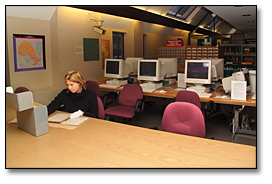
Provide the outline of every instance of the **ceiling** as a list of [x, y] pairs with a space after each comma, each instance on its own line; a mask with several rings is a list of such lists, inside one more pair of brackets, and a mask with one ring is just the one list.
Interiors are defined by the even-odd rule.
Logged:
[[212, 12], [213, 12], [228, 22], [233, 26], [239, 30], [244, 33], [253, 34], [251, 33], [256, 33], [256, 19], [257, 7], [255, 6], [206, 6], [204, 7], [208, 9]]
[[6, 6], [6, 16], [10, 16], [17, 17], [35, 19], [46, 20], [50, 20], [56, 9], [56, 6]]
[[[205, 9], [209, 11], [211, 15], [214, 14], [218, 16], [227, 22], [231, 28], [235, 28], [237, 32], [241, 32], [247, 34], [255, 35], [256, 33], [256, 20], [257, 6], [197, 6], [200, 8]], [[137, 8], [157, 14], [162, 15], [160, 16], [165, 16], [172, 6], [135, 6], [133, 7]], [[189, 23], [194, 21], [195, 18], [196, 20], [199, 13], [200, 15], [200, 11], [194, 15], [194, 16], [188, 18], [193, 20], [188, 21]], [[205, 16], [205, 13], [202, 13], [201, 16]], [[226, 32], [223, 34], [227, 34]], [[197, 21], [200, 21], [200, 17], [199, 20]]]
[[[172, 6], [118, 6], [120, 7], [114, 6], [114, 8], [111, 6], [77, 6], [78, 8], [101, 12], [102, 13], [114, 14], [117, 15], [140, 20], [147, 22], [165, 25], [170, 27], [181, 28], [179, 29], [185, 28], [185, 30], [193, 31], [197, 31], [203, 34], [209, 34], [213, 33], [204, 29], [198, 23], [202, 21], [207, 12], [209, 12], [211, 17], [212, 13], [217, 15], [224, 20], [225, 26], [221, 28], [221, 34], [228, 34], [233, 27], [238, 30], [235, 32], [237, 33], [241, 32], [247, 34], [256, 35], [256, 20], [257, 6], [197, 6], [195, 13], [187, 18], [192, 20], [183, 21], [179, 21], [175, 19], [165, 16]], [[55, 11], [57, 6], [6, 6], [6, 16], [12, 16], [28, 18], [40, 19], [49, 20]], [[123, 11], [119, 11], [122, 9]]]

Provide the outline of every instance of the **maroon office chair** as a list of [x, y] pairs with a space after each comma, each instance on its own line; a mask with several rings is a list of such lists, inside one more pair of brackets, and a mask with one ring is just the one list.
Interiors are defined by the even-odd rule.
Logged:
[[[178, 102], [178, 101], [183, 102], [188, 102], [194, 104], [201, 109], [201, 102], [199, 97], [197, 93], [193, 91], [182, 90], [184, 91], [179, 91], [176, 96], [175, 101]], [[205, 103], [205, 106], [203, 110], [203, 113], [205, 121], [206, 122], [208, 115], [214, 113], [214, 102], [212, 101], [207, 101], [209, 102]]]
[[201, 109], [201, 104], [200, 99], [197, 93], [192, 91], [191, 91], [184, 90], [180, 91], [177, 93], [175, 101], [178, 102], [186, 102], [194, 104]]
[[140, 112], [142, 112], [144, 107], [143, 92], [141, 86], [137, 84], [126, 84], [120, 93], [118, 101], [119, 103], [119, 105], [112, 107], [107, 108], [105, 111], [106, 119], [109, 117], [121, 117], [125, 119], [125, 120], [130, 119], [132, 119], [137, 114]]
[[191, 103], [185, 102], [173, 102], [167, 106], [163, 115], [162, 121], [161, 128], [164, 131], [175, 133], [200, 137], [206, 137], [206, 135], [205, 124], [203, 115], [200, 109], [195, 105]]
[[111, 92], [107, 93], [106, 94], [101, 96], [100, 88], [99, 87], [98, 83], [96, 81], [92, 81], [88, 80], [89, 81], [86, 81], [87, 88], [95, 92], [98, 97], [102, 100], [103, 106], [105, 108], [106, 108], [110, 105], [114, 105], [115, 101], [116, 101], [117, 95], [115, 92]]
[[97, 96], [98, 108], [98, 118], [101, 119], [105, 119], [105, 115], [104, 108], [103, 104], [100, 98]]
[[86, 81], [87, 88], [95, 92], [97, 96], [101, 97], [99, 96], [101, 96], [100, 91], [100, 89], [98, 83], [94, 81]]
[[20, 93], [24, 92], [29, 91], [29, 89], [25, 87], [19, 87], [15, 89], [14, 93]]

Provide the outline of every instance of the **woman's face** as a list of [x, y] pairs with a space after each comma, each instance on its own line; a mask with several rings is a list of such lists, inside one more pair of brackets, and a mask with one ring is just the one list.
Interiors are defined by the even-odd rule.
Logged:
[[81, 91], [81, 85], [79, 83], [73, 82], [69, 80], [67, 80], [66, 83], [68, 90], [73, 93], [80, 93]]

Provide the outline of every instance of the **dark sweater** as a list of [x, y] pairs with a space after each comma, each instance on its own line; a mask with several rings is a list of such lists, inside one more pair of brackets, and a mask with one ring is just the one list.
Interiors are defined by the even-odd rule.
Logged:
[[48, 115], [49, 115], [57, 110], [62, 110], [66, 112], [73, 113], [79, 110], [83, 111], [85, 113], [82, 115], [92, 117], [98, 118], [98, 107], [97, 98], [96, 94], [92, 91], [87, 89], [82, 88], [82, 89], [81, 93], [72, 93], [67, 89], [62, 90], [55, 98], [47, 107], [48, 111]]

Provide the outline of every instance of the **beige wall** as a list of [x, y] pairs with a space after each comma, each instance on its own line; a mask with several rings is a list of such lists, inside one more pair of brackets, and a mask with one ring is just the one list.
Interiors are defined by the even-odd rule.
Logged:
[[[160, 35], [152, 33], [145, 33], [147, 36], [147, 48], [146, 59], [156, 59], [158, 57], [157, 53], [158, 47], [165, 46], [166, 46], [167, 39], [168, 40], [178, 40], [176, 39], [181, 37], [173, 36], [168, 36]], [[184, 40], [183, 41], [184, 43]]]
[[154, 59], [158, 57], [157, 55], [157, 51], [158, 47], [165, 46], [166, 46], [167, 39], [168, 40], [177, 40], [178, 38], [182, 38], [183, 40], [184, 45], [187, 45], [188, 40], [188, 36], [189, 32], [188, 31], [184, 31], [177, 29], [167, 27], [160, 25], [152, 24], [148, 23], [144, 23], [143, 30], [144, 34], [146, 34], [147, 43], [146, 54], [146, 58], [149, 59]]
[[135, 21], [134, 24], [134, 57], [143, 57], [143, 22], [137, 21]]
[[[75, 54], [75, 46], [83, 46], [83, 38], [94, 38], [101, 39], [101, 35], [95, 32], [91, 29], [95, 22], [88, 22], [88, 11], [85, 11], [71, 8], [61, 7], [57, 7], [57, 32], [58, 48], [56, 48], [58, 52], [56, 53], [58, 59], [53, 63], [57, 63], [58, 68], [54, 72], [54, 78], [56, 86], [60, 86], [63, 85], [63, 78], [67, 71], [75, 69], [79, 70], [82, 74], [86, 80], [97, 80], [103, 78], [102, 65], [101, 60], [94, 61], [84, 61], [83, 54]], [[101, 53], [99, 58], [101, 59]]]
[[[51, 41], [50, 26], [50, 22], [45, 20], [40, 20], [23, 18], [7, 17], [7, 32], [8, 50], [10, 82], [14, 89], [20, 86], [24, 86], [32, 90], [42, 88], [53, 87], [52, 78], [52, 70]], [[19, 34], [40, 35], [44, 35], [45, 37], [46, 64], [46, 70], [24, 71], [19, 72], [15, 72], [14, 63], [13, 40], [13, 34]]]
[[[124, 45], [125, 43], [124, 57], [143, 57], [143, 34], [147, 34], [147, 54], [148, 58], [157, 58], [157, 47], [166, 45], [166, 40], [175, 39], [182, 37], [185, 43], [187, 43], [186, 33], [176, 29], [168, 28], [161, 29], [151, 24], [147, 24], [142, 22], [109, 15], [92, 12], [88, 11], [65, 7], [58, 7], [54, 14], [52, 15], [51, 20], [46, 20], [30, 19], [14, 17], [7, 17], [7, 27], [8, 55], [9, 61], [10, 83], [13, 88], [20, 86], [25, 86], [34, 92], [34, 100], [41, 103], [45, 104], [49, 103], [56, 94], [64, 87], [63, 78], [67, 71], [74, 69], [80, 70], [86, 80], [98, 80], [103, 78], [103, 73], [100, 49], [100, 60], [94, 61], [83, 61], [83, 54], [75, 54], [75, 46], [83, 46], [83, 38], [89, 38], [106, 39], [110, 40], [111, 58], [112, 56], [112, 31], [125, 32]], [[15, 72], [14, 69], [13, 42], [12, 34], [22, 34], [45, 35], [46, 65], [46, 70]], [[102, 26], [106, 31], [106, 35], [101, 35], [93, 31], [92, 28], [97, 23], [93, 21], [88, 21], [94, 16], [105, 21]]]

